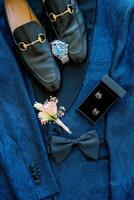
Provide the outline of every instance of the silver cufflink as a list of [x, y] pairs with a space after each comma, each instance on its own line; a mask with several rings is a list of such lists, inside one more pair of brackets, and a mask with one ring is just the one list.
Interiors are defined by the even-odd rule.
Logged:
[[95, 95], [95, 96], [97, 99], [101, 99], [103, 95], [102, 93], [98, 91]]
[[92, 113], [95, 117], [96, 116], [101, 112], [96, 108], [95, 107], [92, 111]]

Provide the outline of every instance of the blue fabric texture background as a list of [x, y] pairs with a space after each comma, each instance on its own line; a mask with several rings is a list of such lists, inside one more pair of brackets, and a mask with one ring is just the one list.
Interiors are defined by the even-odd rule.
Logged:
[[[100, 148], [98, 161], [92, 161], [88, 159], [75, 147], [65, 161], [58, 165], [54, 163], [52, 158], [47, 153], [47, 149], [46, 140], [48, 135], [55, 134], [54, 129], [56, 125], [51, 125], [45, 128], [41, 127], [37, 118], [37, 114], [33, 108], [33, 103], [36, 101], [33, 83], [29, 74], [20, 65], [14, 50], [14, 46], [12, 40], [7, 24], [4, 13], [3, 1], [0, 0], [0, 199], [3, 200], [111, 200], [134, 200], [134, 119], [133, 121], [134, 112], [134, 44], [133, 40], [134, 36], [134, 0], [97, 0], [97, 13], [93, 37], [91, 52], [88, 56], [87, 72], [79, 95], [63, 119], [63, 120], [69, 127], [73, 133], [71, 137], [76, 138], [90, 130], [96, 130], [101, 140], [106, 140], [107, 146]], [[92, 90], [105, 74], [109, 74], [111, 78], [127, 90], [127, 94], [124, 98], [119, 100], [101, 120], [95, 126], [91, 123], [80, 114], [76, 110], [83, 98], [87, 97]], [[29, 169], [29, 165], [33, 162], [37, 162], [41, 170], [41, 184], [36, 186]], [[88, 0], [80, 0], [80, 7], [84, 14], [87, 26], [87, 33], [91, 31], [88, 25], [89, 15], [89, 4], [92, 2]], [[30, 0], [28, 1], [39, 18], [42, 19], [42, 8], [40, 1]]]

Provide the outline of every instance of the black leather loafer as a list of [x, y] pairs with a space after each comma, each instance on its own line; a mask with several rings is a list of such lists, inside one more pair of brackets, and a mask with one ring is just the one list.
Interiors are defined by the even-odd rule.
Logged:
[[46, 0], [44, 1], [45, 9], [46, 11], [53, 28], [59, 40], [59, 37], [61, 41], [63, 41], [69, 45], [69, 56], [74, 62], [79, 63], [83, 61], [86, 57], [87, 53], [87, 40], [86, 36], [85, 25], [82, 14], [75, 0]]
[[32, 73], [36, 78], [47, 90], [52, 91], [59, 89], [61, 80], [60, 76], [60, 72], [58, 67], [53, 57], [51, 49], [48, 42], [46, 38], [46, 33], [31, 9], [25, 0], [5, 0], [5, 9], [8, 22], [17, 48], [19, 53], [20, 57], [25, 65]]

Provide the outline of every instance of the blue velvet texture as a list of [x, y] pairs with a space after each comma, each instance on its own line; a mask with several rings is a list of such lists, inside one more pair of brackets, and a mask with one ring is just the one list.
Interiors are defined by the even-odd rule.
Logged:
[[[107, 140], [107, 147], [100, 149], [99, 154], [100, 157], [98, 161], [92, 161], [88, 159], [75, 147], [65, 161], [58, 165], [54, 163], [53, 159], [47, 153], [45, 136], [53, 134], [55, 125], [42, 129], [39, 123], [32, 104], [36, 101], [30, 77], [18, 62], [14, 50], [10, 33], [4, 15], [3, 1], [0, 0], [0, 199], [3, 200], [90, 200], [134, 200], [134, 121], [133, 123], [134, 110], [134, 44], [133, 40], [134, 36], [134, 0], [98, 0], [97, 5], [97, 13], [93, 37], [91, 52], [88, 56], [87, 73], [78, 97], [63, 119], [63, 120], [69, 127], [73, 133], [71, 137], [76, 138], [81, 135], [90, 130], [96, 130], [101, 140]], [[76, 110], [83, 98], [87, 97], [90, 92], [105, 74], [108, 74], [128, 92], [125, 98], [119, 100], [101, 120], [95, 126], [91, 123], [80, 114]], [[33, 162], [37, 162], [41, 170], [41, 184], [36, 186], [28, 166]], [[87, 26], [87, 32], [90, 32], [88, 25], [89, 15], [88, 9], [89, 5], [89, 0], [80, 0], [80, 6], [84, 14]], [[39, 18], [42, 19], [42, 9], [40, 1], [29, 0], [30, 4]], [[105, 159], [100, 159], [104, 155]]]

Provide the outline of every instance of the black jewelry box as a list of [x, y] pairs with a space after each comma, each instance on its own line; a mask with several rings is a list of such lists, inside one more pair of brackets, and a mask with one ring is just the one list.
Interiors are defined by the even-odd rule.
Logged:
[[90, 94], [82, 103], [79, 107], [78, 110], [80, 112], [86, 117], [93, 123], [96, 124], [99, 120], [110, 108], [118, 99], [119, 97], [122, 98], [123, 98], [126, 93], [126, 91], [121, 87], [107, 75], [105, 75], [101, 80], [99, 84], [96, 87]]

